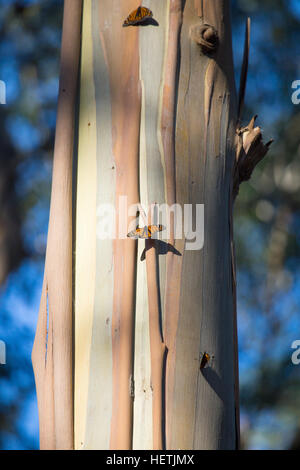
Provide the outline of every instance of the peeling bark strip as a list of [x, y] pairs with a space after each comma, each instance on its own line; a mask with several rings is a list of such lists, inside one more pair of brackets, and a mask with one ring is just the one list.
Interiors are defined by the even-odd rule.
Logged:
[[195, 10], [197, 14], [201, 19], [203, 15], [203, 0], [194, 0], [195, 6]]
[[[155, 244], [154, 246], [149, 239], [146, 243], [146, 263], [140, 262], [141, 256], [138, 257], [137, 300], [136, 316], [135, 355], [135, 366], [137, 393], [134, 404], [134, 432], [133, 449], [162, 449], [164, 445], [164, 417], [165, 413], [164, 400], [164, 347], [161, 328], [161, 323], [164, 316], [164, 305], [166, 274], [166, 256], [159, 255]], [[142, 105], [140, 147], [140, 198], [141, 204], [162, 204], [166, 203], [165, 186], [165, 167], [161, 137], [161, 107], [164, 72], [165, 49], [167, 41], [166, 32], [166, 24], [169, 13], [169, 1], [162, 2], [157, 0], [145, 0], [142, 5], [150, 8], [159, 26], [145, 27], [139, 29], [140, 43], [140, 75], [142, 86]], [[157, 224], [158, 220], [150, 219], [149, 223]], [[141, 298], [146, 295], [147, 299], [141, 303]], [[139, 246], [145, 248], [145, 244], [140, 242]], [[146, 311], [140, 311], [143, 304]], [[143, 329], [141, 330], [141, 319], [143, 319]]]
[[160, 324], [161, 318], [159, 291], [159, 282], [157, 278], [157, 269], [158, 271], [157, 261], [158, 255], [156, 251], [155, 241], [147, 239], [146, 244], [147, 255], [146, 253], [147, 273], [148, 296], [149, 308], [149, 321], [150, 341], [151, 363], [151, 382], [153, 397], [153, 402], [152, 406], [153, 410], [152, 416], [153, 436], [153, 449], [158, 450], [162, 450], [165, 446], [164, 423], [164, 399], [163, 395], [164, 391], [164, 362], [166, 351], [164, 343]]
[[44, 276], [41, 300], [35, 339], [32, 354], [32, 359], [35, 377], [38, 404], [39, 416], [40, 450], [51, 450], [56, 449], [55, 418], [54, 403], [53, 368], [53, 337], [52, 314], [49, 320], [49, 326], [47, 331], [47, 305], [48, 291], [46, 281]]
[[[176, 98], [177, 87], [176, 82], [176, 77], [179, 55], [178, 49], [180, 32], [182, 21], [182, 4], [181, 0], [170, 0], [168, 24], [168, 38], [166, 56], [164, 67], [164, 82], [162, 99], [161, 122], [161, 132], [165, 172], [166, 200], [168, 205], [171, 206], [176, 203], [175, 149], [175, 132]], [[166, 283], [164, 327], [165, 342], [168, 352], [166, 360], [165, 383], [165, 440], [167, 449], [169, 449], [169, 437], [171, 433], [172, 419], [172, 415], [169, 411], [171, 407], [169, 403], [171, 399], [169, 395], [173, 393], [174, 385], [175, 349], [175, 341], [178, 323], [180, 286], [181, 278], [182, 257], [177, 256], [171, 252], [167, 252]], [[170, 220], [170, 240], [167, 241], [182, 254], [185, 246], [183, 241], [174, 239], [174, 217], [172, 216]]]
[[[80, 43], [81, 18], [82, 2], [79, 0], [74, 4], [73, 0], [65, 0], [62, 43], [60, 81], [54, 154], [52, 188], [48, 239], [43, 288], [36, 334], [32, 354], [32, 359], [35, 376], [39, 411], [40, 435], [40, 449], [73, 449], [73, 390], [72, 375], [73, 371], [72, 350], [72, 166], [74, 139], [74, 126]], [[49, 307], [49, 324], [47, 340], [47, 295]]]
[[[182, 19], [182, 4], [181, 0], [170, 0], [170, 5], [168, 31], [168, 40], [166, 57], [166, 61], [164, 67], [165, 72], [163, 94], [161, 118], [161, 132], [164, 154], [166, 181], [166, 199], [168, 204], [171, 205], [175, 203], [176, 198], [175, 194], [176, 190], [175, 175], [175, 128], [174, 130], [176, 108], [175, 104], [176, 82], [176, 69], [178, 61], [178, 52], [179, 36]], [[171, 238], [170, 242], [174, 242], [174, 236], [171, 231]], [[173, 229], [171, 224], [171, 230]]]
[[233, 194], [234, 199], [237, 196], [240, 184], [244, 181], [249, 180], [255, 167], [266, 155], [273, 141], [271, 140], [264, 144], [262, 139], [262, 135], [260, 127], [253, 127], [258, 116], [254, 116], [247, 126], [237, 129], [237, 134], [236, 138], [237, 142], [236, 159], [236, 164], [234, 169]]

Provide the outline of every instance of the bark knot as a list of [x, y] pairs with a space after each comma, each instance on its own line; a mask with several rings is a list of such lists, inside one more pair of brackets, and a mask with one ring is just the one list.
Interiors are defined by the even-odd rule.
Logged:
[[204, 54], [212, 54], [216, 52], [218, 48], [219, 43], [219, 39], [217, 31], [213, 26], [206, 24], [198, 24], [191, 27], [190, 32], [191, 39], [199, 45], [201, 49]]

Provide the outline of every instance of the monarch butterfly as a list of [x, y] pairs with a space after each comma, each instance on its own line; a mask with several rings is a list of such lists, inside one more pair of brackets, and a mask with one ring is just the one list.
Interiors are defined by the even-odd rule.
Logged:
[[137, 24], [143, 22], [148, 19], [152, 18], [153, 14], [152, 11], [145, 7], [140, 6], [128, 16], [126, 20], [124, 21], [123, 26], [124, 27]]
[[210, 359], [210, 355], [206, 352], [204, 352], [200, 365], [200, 369], [202, 369], [206, 367]]
[[152, 237], [152, 235], [156, 233], [164, 230], [164, 227], [161, 225], [150, 225], [142, 228], [137, 227], [136, 229], [132, 231], [127, 234], [127, 237], [134, 238], [138, 238], [147, 239]]

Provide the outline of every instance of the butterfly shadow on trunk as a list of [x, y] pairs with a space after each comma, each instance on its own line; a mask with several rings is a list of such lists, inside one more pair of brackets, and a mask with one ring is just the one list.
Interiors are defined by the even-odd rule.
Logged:
[[172, 245], [161, 240], [155, 239], [149, 239], [146, 241], [146, 245], [142, 253], [140, 260], [143, 261], [146, 259], [146, 253], [150, 248], [155, 247], [158, 255], [165, 255], [169, 252], [170, 252], [178, 256], [182, 256], [182, 254]]
[[149, 18], [147, 19], [142, 22], [136, 24], [130, 25], [133, 26], [157, 26], [155, 27], [159, 26], [159, 25], [158, 21], [153, 18]]

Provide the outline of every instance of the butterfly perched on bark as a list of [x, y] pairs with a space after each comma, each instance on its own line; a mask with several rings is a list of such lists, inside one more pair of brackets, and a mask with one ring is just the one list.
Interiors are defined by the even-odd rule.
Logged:
[[154, 233], [160, 232], [164, 230], [164, 227], [161, 225], [150, 225], [142, 228], [138, 227], [134, 230], [128, 233], [126, 237], [133, 238], [138, 238], [147, 239], [151, 238]]
[[141, 23], [148, 19], [152, 18], [153, 14], [152, 11], [145, 7], [140, 6], [127, 17], [123, 24], [123, 28], [124, 27]]
[[207, 352], [204, 352], [200, 365], [200, 369], [204, 369], [207, 365], [209, 362], [211, 357], [210, 356]]

